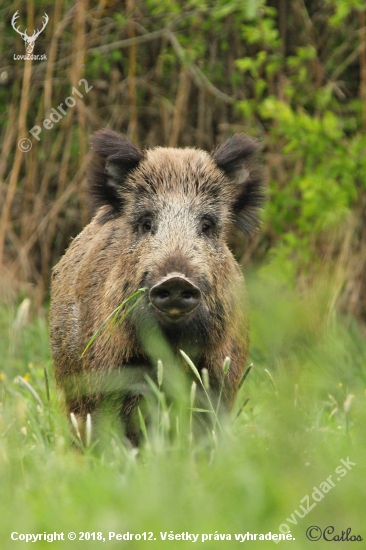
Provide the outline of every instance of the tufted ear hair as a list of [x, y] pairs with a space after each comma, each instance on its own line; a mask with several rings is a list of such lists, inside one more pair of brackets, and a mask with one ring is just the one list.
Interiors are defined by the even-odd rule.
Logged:
[[232, 213], [234, 225], [246, 234], [250, 234], [259, 224], [259, 211], [263, 205], [265, 198], [263, 182], [263, 176], [258, 159], [258, 153], [260, 148], [258, 142], [241, 134], [236, 134], [218, 148], [213, 155], [213, 159], [216, 164], [234, 184], [235, 188], [234, 200], [232, 204]]
[[138, 166], [140, 162], [144, 157], [143, 153], [125, 137], [109, 129], [104, 129], [96, 132], [91, 139], [92, 158], [87, 170], [88, 190], [93, 212], [102, 206], [108, 206], [102, 218], [103, 223], [120, 215], [123, 208], [123, 197], [122, 193], [124, 182], [129, 172]]

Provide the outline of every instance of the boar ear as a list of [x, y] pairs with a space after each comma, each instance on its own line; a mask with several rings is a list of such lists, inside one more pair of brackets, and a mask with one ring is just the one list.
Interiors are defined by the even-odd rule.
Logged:
[[231, 138], [217, 149], [213, 156], [213, 159], [217, 166], [234, 182], [235, 190], [234, 201], [232, 205], [233, 223], [241, 230], [245, 233], [249, 234], [258, 226], [259, 222], [258, 212], [262, 206], [265, 198], [262, 173], [257, 159], [259, 150], [259, 144], [253, 140], [244, 135], [238, 134]]
[[123, 206], [123, 197], [122, 192], [125, 178], [129, 172], [137, 166], [143, 157], [143, 153], [125, 137], [109, 129], [104, 129], [95, 133], [91, 139], [91, 147], [93, 152], [91, 161], [87, 171], [88, 185], [89, 194], [91, 201], [91, 206], [94, 211], [101, 206], [107, 206], [109, 207], [103, 217], [103, 221], [114, 218], [121, 213]]

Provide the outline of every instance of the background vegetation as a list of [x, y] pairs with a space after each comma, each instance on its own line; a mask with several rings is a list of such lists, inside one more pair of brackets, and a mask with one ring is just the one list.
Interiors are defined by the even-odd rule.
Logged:
[[[92, 132], [106, 125], [123, 132], [142, 147], [158, 145], [197, 146], [210, 150], [235, 132], [244, 132], [261, 139], [269, 183], [270, 201], [265, 213], [263, 231], [243, 248], [233, 236], [233, 244], [244, 261], [269, 259], [287, 284], [301, 284], [326, 262], [335, 268], [340, 304], [360, 317], [365, 315], [363, 243], [366, 166], [365, 156], [366, 94], [365, 12], [363, 0], [295, 0], [201, 1], [155, 0], [116, 2], [105, 0], [95, 3], [59, 1], [54, 3], [30, 0], [1, 6], [0, 67], [0, 126], [2, 146], [0, 160], [0, 261], [11, 282], [31, 283], [39, 306], [48, 294], [50, 269], [89, 218], [85, 189], [85, 167], [88, 161], [88, 139]], [[50, 22], [36, 41], [35, 53], [47, 55], [47, 61], [14, 61], [13, 54], [24, 54], [24, 42], [9, 23], [18, 9], [20, 30], [40, 28], [43, 12], [49, 13]], [[47, 131], [41, 124], [62, 103], [67, 113]], [[33, 148], [26, 154], [17, 147], [18, 140], [29, 137]], [[36, 125], [42, 126], [39, 142], [28, 132]], [[71, 95], [76, 101], [75, 107], [65, 107], [65, 99]]]
[[[297, 549], [312, 547], [304, 534], [308, 525], [334, 525], [339, 532], [348, 528], [366, 538], [363, 519], [365, 465], [365, 426], [366, 216], [366, 25], [364, 0], [185, 0], [67, 1], [67, 0], [0, 3], [0, 381], [2, 396], [0, 415], [0, 526], [1, 548], [23, 547], [9, 539], [10, 532], [79, 531], [153, 532], [167, 531], [209, 533], [277, 532], [300, 504], [347, 456], [356, 464], [304, 519], [291, 527]], [[251, 396], [238, 418], [227, 424], [223, 441], [210, 438], [189, 445], [189, 433], [181, 433], [172, 443], [153, 434], [138, 455], [127, 448], [114, 433], [106, 429], [106, 451], [98, 456], [90, 450], [73, 452], [53, 385], [46, 316], [50, 271], [71, 240], [89, 220], [85, 184], [89, 135], [105, 125], [124, 133], [142, 148], [156, 145], [195, 146], [210, 150], [237, 131], [260, 139], [270, 189], [261, 232], [245, 242], [234, 232], [230, 241], [237, 257], [245, 265], [252, 306], [252, 370], [240, 394], [235, 414]], [[24, 42], [11, 26], [11, 18], [18, 9], [20, 30], [40, 28], [44, 12], [51, 20], [36, 42], [34, 54], [47, 54], [47, 61], [14, 61], [14, 54], [25, 54]], [[62, 102], [67, 113], [47, 131], [41, 124]], [[17, 145], [22, 138], [29, 138], [33, 148], [25, 154]], [[39, 142], [28, 131], [36, 125], [42, 126]], [[78, 542], [53, 543], [53, 548], [78, 546]], [[166, 544], [129, 542], [132, 548]], [[204, 542], [207, 548], [240, 543]], [[66, 97], [76, 99], [75, 107], [65, 108]], [[51, 384], [47, 398], [44, 368]], [[317, 548], [328, 548], [329, 543], [319, 541]], [[23, 379], [38, 393], [38, 401]], [[35, 543], [41, 549], [49, 542]], [[275, 543], [254, 543], [258, 547]]]

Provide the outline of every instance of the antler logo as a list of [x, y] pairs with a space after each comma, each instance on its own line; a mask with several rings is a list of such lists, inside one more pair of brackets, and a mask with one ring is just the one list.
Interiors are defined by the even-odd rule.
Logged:
[[23, 33], [15, 26], [16, 22], [19, 17], [19, 12], [17, 11], [13, 16], [11, 23], [15, 31], [20, 34], [24, 41], [25, 41], [26, 51], [27, 54], [32, 54], [36, 40], [40, 34], [44, 30], [49, 20], [49, 16], [45, 13], [43, 17], [44, 19], [43, 25], [41, 29], [36, 31], [36, 30], [33, 31], [33, 35], [29, 36], [27, 34], [27, 29]]

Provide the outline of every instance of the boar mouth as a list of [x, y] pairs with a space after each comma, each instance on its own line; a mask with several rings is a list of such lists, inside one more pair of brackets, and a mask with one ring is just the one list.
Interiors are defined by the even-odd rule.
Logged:
[[174, 323], [187, 318], [198, 306], [201, 300], [201, 292], [197, 286], [193, 284], [190, 280], [182, 276], [172, 275], [162, 279], [151, 288], [149, 294], [149, 299], [154, 308], [167, 320]]

